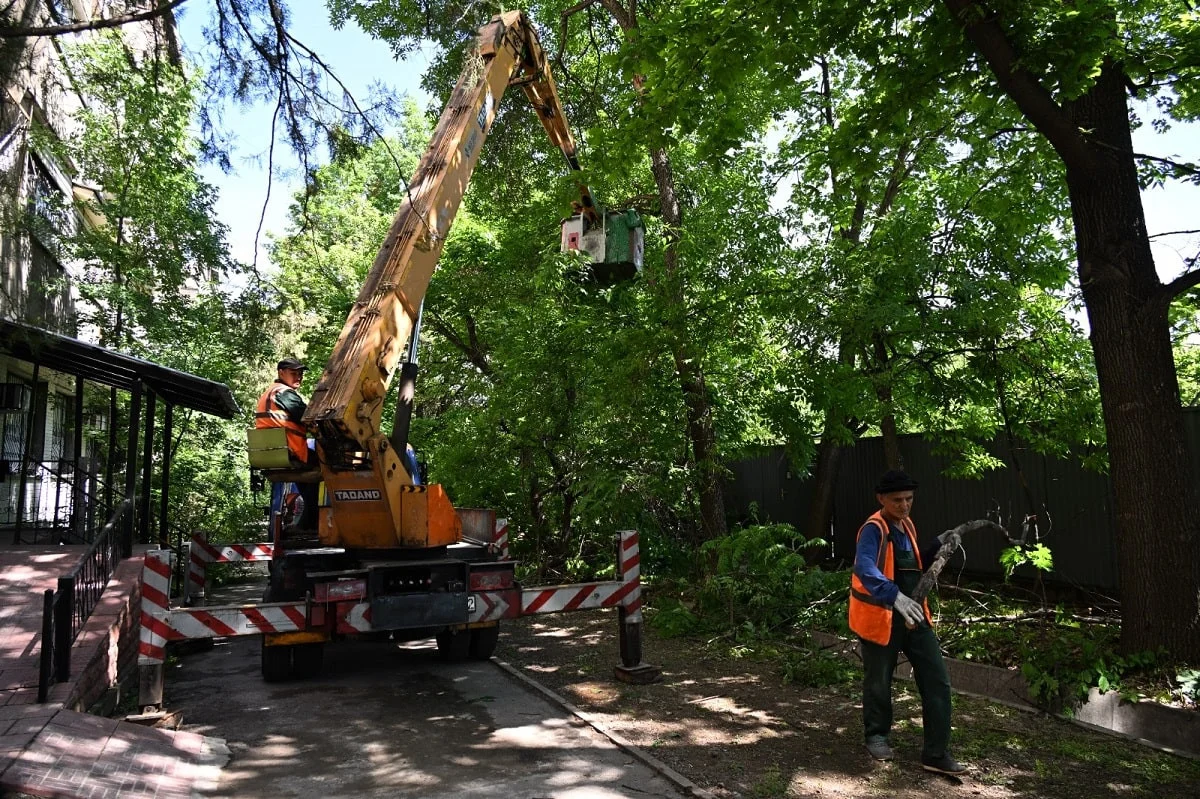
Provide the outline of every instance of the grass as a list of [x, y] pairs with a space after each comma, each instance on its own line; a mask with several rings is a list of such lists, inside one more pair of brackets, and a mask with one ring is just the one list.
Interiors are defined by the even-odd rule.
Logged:
[[765, 770], [761, 776], [750, 788], [750, 795], [754, 797], [761, 797], [761, 799], [771, 799], [787, 795], [789, 781], [781, 769], [776, 766], [771, 766]]

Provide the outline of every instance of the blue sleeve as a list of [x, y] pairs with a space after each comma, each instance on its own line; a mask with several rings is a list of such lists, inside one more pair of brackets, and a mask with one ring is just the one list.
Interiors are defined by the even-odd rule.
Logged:
[[876, 524], [868, 523], [863, 529], [858, 541], [854, 565], [854, 571], [872, 596], [890, 605], [894, 602], [899, 590], [895, 583], [887, 579], [879, 569], [875, 561], [879, 551], [882, 533]]

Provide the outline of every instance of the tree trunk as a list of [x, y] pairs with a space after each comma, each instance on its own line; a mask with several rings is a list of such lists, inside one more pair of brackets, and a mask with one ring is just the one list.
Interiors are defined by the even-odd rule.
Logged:
[[[816, 462], [813, 470], [814, 490], [805, 526], [805, 536], [809, 539], [831, 540], [831, 525], [833, 513], [833, 495], [844, 447], [837, 443], [831, 433], [832, 424], [827, 421], [823, 435], [818, 447]], [[832, 413], [827, 411], [827, 419], [832, 419]]]
[[660, 299], [671, 336], [671, 346], [674, 365], [686, 409], [687, 425], [700, 496], [701, 532], [704, 541], [725, 535], [727, 531], [720, 467], [717, 461], [715, 433], [703, 369], [691, 344], [686, 327], [681, 276], [678, 270], [678, 233], [682, 224], [682, 216], [675, 190], [669, 154], [661, 148], [651, 152], [652, 169], [658, 188], [667, 240], [664, 262], [664, 278], [659, 284]]
[[[667, 243], [664, 259], [664, 278], [658, 288], [661, 305], [666, 313], [664, 322], [671, 336], [671, 353], [686, 409], [688, 436], [696, 469], [700, 503], [702, 539], [708, 540], [725, 535], [727, 531], [720, 468], [716, 458], [716, 442], [705, 378], [687, 329], [683, 300], [682, 279], [678, 271], [678, 239], [682, 224], [682, 212], [675, 192], [673, 171], [667, 150], [659, 148], [651, 150], [652, 170], [658, 190]], [[621, 0], [600, 0], [600, 4], [608, 11], [628, 38], [639, 25], [636, 0], [625, 6]], [[588, 4], [577, 4], [562, 14], [564, 27], [569, 16], [585, 8]], [[643, 77], [635, 74], [633, 81], [635, 88], [641, 90]]]
[[1098, 80], [1083, 96], [1060, 107], [1009, 39], [1000, 14], [981, 14], [972, 0], [942, 0], [994, 74], [998, 84], [1055, 149], [1065, 166], [1076, 238], [1079, 277], [1091, 328], [1091, 339], [1107, 433], [1122, 600], [1122, 648], [1128, 652], [1165, 648], [1178, 659], [1200, 662], [1200, 531], [1192, 467], [1183, 443], [1183, 423], [1168, 320], [1171, 292], [1158, 278], [1149, 245], [1132, 147], [1124, 71], [1111, 58], [1105, 62]]
[[1087, 310], [1108, 440], [1122, 603], [1122, 648], [1128, 653], [1165, 647], [1178, 658], [1200, 662], [1200, 528], [1192, 468], [1186, 449], [1179, 393], [1168, 323], [1169, 296], [1158, 278], [1149, 245], [1133, 154], [1123, 75], [1120, 68], [1107, 64], [1095, 87], [1065, 108], [1077, 128], [1090, 132], [1091, 170], [1068, 167], [1067, 176], [1076, 236], [1079, 277]]

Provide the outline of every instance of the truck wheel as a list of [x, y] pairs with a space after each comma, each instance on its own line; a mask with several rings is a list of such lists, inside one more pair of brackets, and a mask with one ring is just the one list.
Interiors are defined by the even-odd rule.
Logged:
[[293, 662], [292, 673], [295, 678], [302, 679], [314, 677], [320, 675], [323, 659], [324, 643], [311, 643], [307, 644], [300, 644], [293, 646], [292, 658]]
[[277, 682], [284, 681], [290, 678], [292, 671], [292, 646], [268, 646], [262, 645], [261, 664], [262, 678], [267, 682]]
[[468, 630], [456, 631], [447, 630], [437, 634], [436, 638], [438, 650], [442, 659], [451, 662], [459, 662], [467, 659], [470, 653], [472, 637]]
[[480, 660], [486, 660], [492, 657], [497, 646], [499, 631], [499, 623], [486, 627], [472, 628], [470, 632], [469, 655], [471, 659]]

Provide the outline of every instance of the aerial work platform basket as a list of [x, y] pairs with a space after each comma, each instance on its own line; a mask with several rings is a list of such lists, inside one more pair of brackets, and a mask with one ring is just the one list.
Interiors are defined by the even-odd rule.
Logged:
[[580, 251], [588, 255], [592, 263], [594, 277], [604, 283], [613, 283], [629, 279], [643, 270], [644, 224], [636, 210], [629, 209], [621, 211], [609, 211], [601, 213], [599, 226], [589, 223], [583, 214], [577, 214], [562, 221], [561, 252]]

